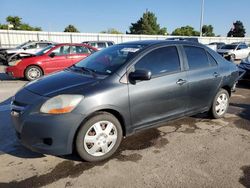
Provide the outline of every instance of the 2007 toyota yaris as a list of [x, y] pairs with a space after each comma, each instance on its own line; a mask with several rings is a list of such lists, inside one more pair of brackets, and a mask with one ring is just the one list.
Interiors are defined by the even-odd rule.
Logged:
[[70, 154], [74, 147], [82, 159], [89, 161], [99, 161], [108, 158], [116, 151], [123, 137], [134, 133], [139, 130], [158, 125], [168, 120], [203, 112], [210, 111], [214, 118], [224, 117], [229, 105], [229, 98], [238, 76], [238, 70], [234, 64], [223, 59], [219, 54], [200, 44], [182, 41], [139, 41], [116, 45], [95, 53], [84, 60], [60, 72], [50, 75], [29, 83], [13, 97], [11, 114], [17, 134], [23, 144], [32, 150], [43, 153], [58, 155]]

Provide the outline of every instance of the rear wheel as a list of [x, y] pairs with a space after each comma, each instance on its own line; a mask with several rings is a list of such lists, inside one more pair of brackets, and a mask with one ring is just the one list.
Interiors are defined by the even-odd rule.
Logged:
[[36, 66], [29, 66], [25, 71], [25, 78], [30, 81], [40, 78], [43, 74], [43, 72], [40, 67]]
[[214, 99], [213, 104], [211, 110], [211, 111], [213, 118], [217, 119], [220, 118], [224, 117], [224, 116], [226, 113], [228, 109], [229, 105], [229, 96], [228, 92], [224, 89], [220, 89], [220, 90], [216, 95]]
[[84, 123], [77, 133], [76, 140], [76, 148], [77, 152], [82, 159], [87, 161], [94, 162], [104, 160], [108, 158], [115, 153], [121, 142], [122, 138], [122, 130], [120, 122], [111, 114], [104, 112], [102, 112], [97, 114]]

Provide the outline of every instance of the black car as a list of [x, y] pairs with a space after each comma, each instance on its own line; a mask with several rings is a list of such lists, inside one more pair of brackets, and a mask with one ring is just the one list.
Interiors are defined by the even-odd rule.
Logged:
[[238, 68], [232, 63], [227, 61], [218, 54], [206, 46], [185, 41], [168, 41], [144, 41], [132, 42], [115, 45], [95, 53], [71, 67], [59, 72], [41, 78], [28, 84], [13, 97], [11, 114], [17, 135], [25, 146], [35, 151], [50, 154], [58, 155], [71, 154], [74, 147], [82, 159], [89, 161], [99, 161], [110, 157], [117, 149], [123, 137], [133, 134], [137, 131], [161, 124], [166, 121], [203, 112], [210, 111], [214, 118], [220, 118], [224, 116], [229, 106], [229, 98], [238, 76]]

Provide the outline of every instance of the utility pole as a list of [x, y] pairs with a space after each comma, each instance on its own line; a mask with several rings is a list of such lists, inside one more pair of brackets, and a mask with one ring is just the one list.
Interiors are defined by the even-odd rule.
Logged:
[[202, 29], [203, 25], [204, 13], [204, 1], [206, 0], [202, 0], [201, 12], [200, 25], [200, 37], [202, 37]]

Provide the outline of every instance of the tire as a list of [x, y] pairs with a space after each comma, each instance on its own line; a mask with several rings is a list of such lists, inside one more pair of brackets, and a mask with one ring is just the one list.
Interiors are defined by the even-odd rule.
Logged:
[[112, 115], [108, 113], [104, 112], [99, 112], [101, 113], [96, 114], [86, 121], [80, 128], [77, 133], [75, 142], [76, 150], [78, 154], [83, 160], [91, 162], [95, 162], [104, 160], [108, 158], [113, 155], [118, 148], [121, 142], [123, 135], [121, 125], [119, 121]]
[[41, 77], [42, 75], [43, 77], [43, 72], [41, 68], [37, 66], [28, 66], [30, 67], [26, 68], [24, 75], [27, 80], [32, 81]]
[[218, 93], [216, 95], [213, 101], [213, 103], [211, 109], [211, 113], [212, 117], [216, 119], [224, 117], [228, 109], [229, 105], [229, 96], [228, 92], [224, 89], [220, 89]]

